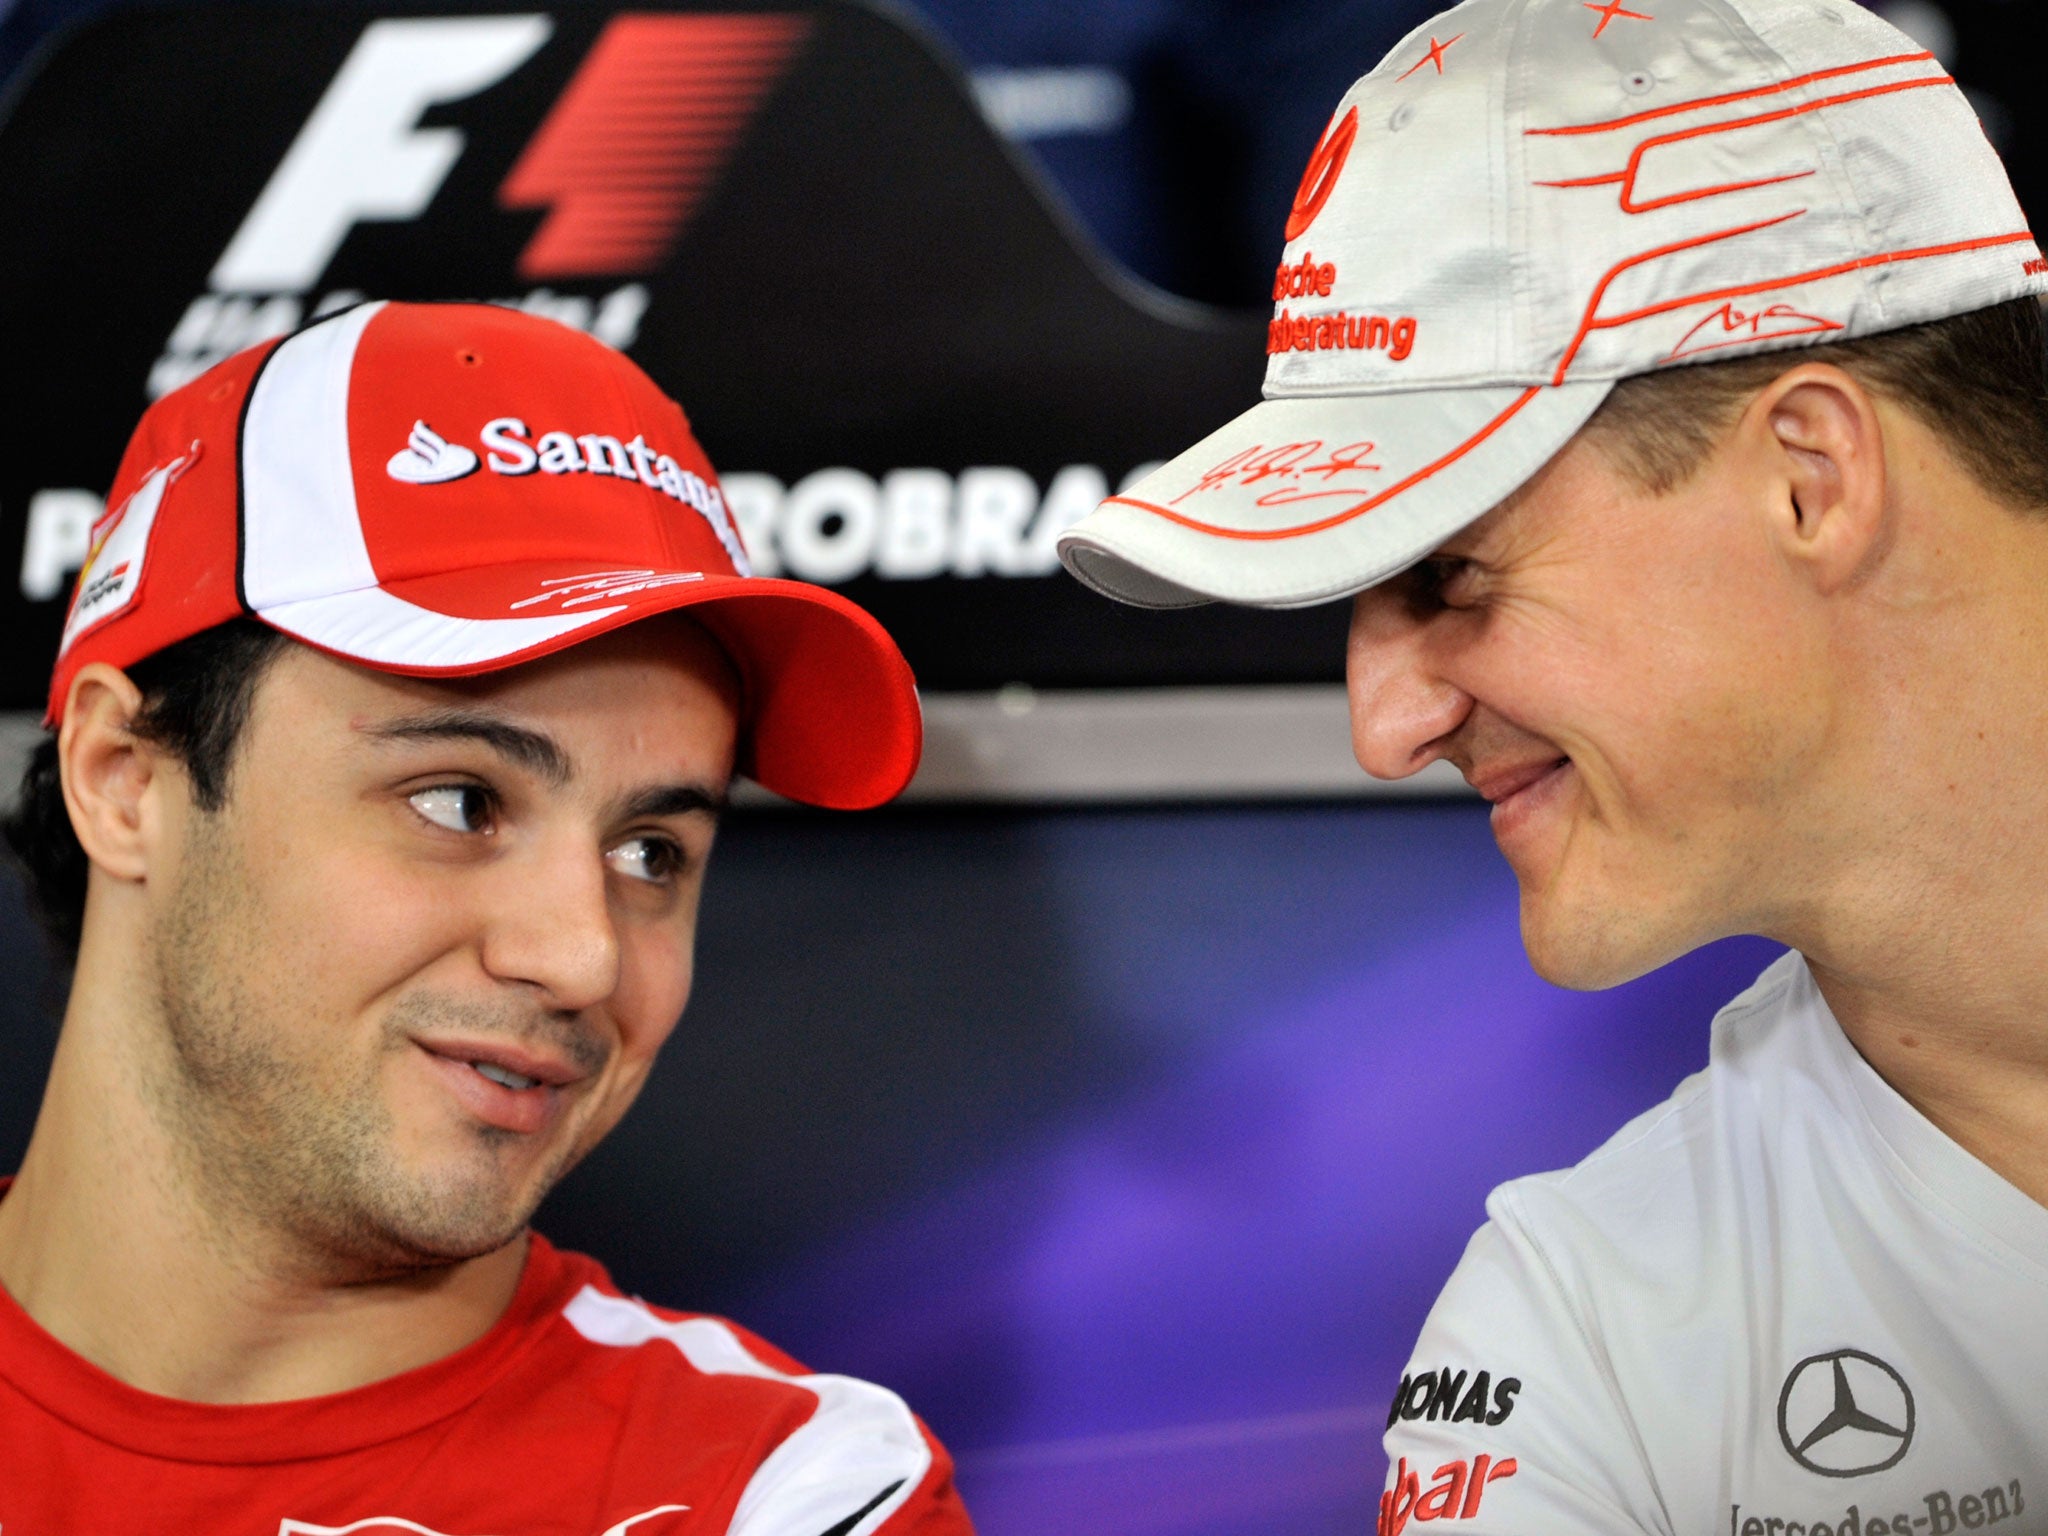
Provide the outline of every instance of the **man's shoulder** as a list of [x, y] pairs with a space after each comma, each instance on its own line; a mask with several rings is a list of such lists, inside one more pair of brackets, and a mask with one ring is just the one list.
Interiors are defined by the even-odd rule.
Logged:
[[678, 1457], [714, 1456], [724, 1469], [705, 1464], [699, 1475], [722, 1484], [735, 1509], [732, 1532], [809, 1530], [966, 1533], [969, 1529], [952, 1488], [950, 1458], [900, 1396], [884, 1386], [847, 1376], [817, 1372], [728, 1318], [658, 1305], [624, 1293], [594, 1259], [542, 1246], [546, 1300], [532, 1318], [539, 1344], [496, 1395], [525, 1405], [545, 1394], [550, 1423], [583, 1422], [612, 1445], [611, 1455], [632, 1458], [643, 1451], [673, 1466]]
[[813, 1374], [798, 1360], [729, 1317], [666, 1306], [625, 1292], [599, 1262], [587, 1255], [549, 1246], [539, 1259], [549, 1267], [545, 1301], [532, 1320], [554, 1330], [553, 1343], [587, 1366], [672, 1374], [679, 1379], [728, 1378], [805, 1392]]
[[1399, 1530], [1403, 1516], [1447, 1518], [1452, 1500], [1474, 1536], [1500, 1520], [1603, 1532], [1672, 1529], [1642, 1408], [1643, 1395], [1684, 1398], [1703, 1422], [1717, 1419], [1730, 1307], [1738, 1309], [1747, 1205], [1772, 1187], [1753, 1170], [1770, 1163], [1806, 1088], [1796, 1005], [1806, 976], [1798, 957], [1789, 955], [1716, 1015], [1710, 1064], [1571, 1168], [1517, 1179], [1492, 1191], [1487, 1222], [1474, 1237], [1432, 1311], [1389, 1412], [1387, 1447], [1394, 1472], [1382, 1529]]
[[1589, 1326], [1605, 1304], [1636, 1288], [1655, 1296], [1675, 1277], [1698, 1276], [1701, 1251], [1716, 1242], [1715, 1230], [1749, 1194], [1743, 1164], [1770, 1158], [1769, 1142], [1783, 1131], [1787, 1078], [1799, 1069], [1787, 1040], [1788, 1006], [1805, 974], [1797, 955], [1787, 955], [1715, 1016], [1709, 1065], [1683, 1081], [1666, 1100], [1634, 1118], [1575, 1166], [1514, 1178], [1491, 1191], [1486, 1203], [1488, 1221], [1475, 1235], [1432, 1316], [1485, 1314], [1495, 1306], [1584, 1312]]
[[817, 1373], [752, 1331], [723, 1315], [670, 1308], [624, 1292], [599, 1262], [581, 1253], [554, 1248], [536, 1235], [533, 1265], [540, 1270], [534, 1305], [518, 1325], [531, 1330], [532, 1347], [506, 1384], [515, 1395], [537, 1392], [590, 1396], [642, 1420], [747, 1413], [764, 1420], [770, 1434], [809, 1424], [850, 1425], [853, 1421], [920, 1454], [925, 1442], [914, 1417], [899, 1395], [880, 1385], [846, 1376]]
[[1808, 976], [1797, 953], [1787, 953], [1714, 1017], [1709, 1065], [1681, 1082], [1668, 1099], [1633, 1119], [1577, 1165], [1511, 1180], [1494, 1190], [1486, 1203], [1490, 1221], [1540, 1249], [1560, 1266], [1591, 1260], [1586, 1279], [1608, 1282], [1647, 1278], [1660, 1262], [1690, 1270], [1701, 1245], [1712, 1242], [1725, 1208], [1768, 1186], [1746, 1176], [1757, 1164], [1771, 1161], [1773, 1143], [1810, 1110], [1817, 1093], [1795, 1009]]

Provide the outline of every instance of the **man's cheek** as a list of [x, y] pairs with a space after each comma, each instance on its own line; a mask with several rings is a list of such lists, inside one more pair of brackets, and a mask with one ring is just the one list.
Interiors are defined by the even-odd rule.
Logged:
[[380, 1014], [452, 948], [444, 936], [433, 929], [428, 913], [412, 923], [402, 921], [404, 914], [388, 908], [375, 913], [358, 913], [336, 918], [332, 925], [277, 935], [271, 957], [311, 1003], [317, 998], [323, 1011], [344, 1014]]
[[618, 984], [607, 1006], [617, 1024], [621, 1047], [627, 1056], [651, 1058], [677, 1026], [694, 986], [694, 922], [622, 935]]
[[446, 879], [424, 879], [373, 859], [341, 859], [306, 866], [291, 878], [293, 889], [281, 893], [274, 910], [296, 914], [291, 937], [325, 971], [361, 976], [375, 987], [375, 979], [362, 974], [372, 967], [394, 979], [420, 968], [438, 955], [461, 946], [475, 927], [461, 885]]

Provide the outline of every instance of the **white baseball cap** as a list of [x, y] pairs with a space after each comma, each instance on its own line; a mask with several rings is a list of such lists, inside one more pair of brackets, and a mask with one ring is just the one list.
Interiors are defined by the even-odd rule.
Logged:
[[1276, 278], [1264, 401], [1090, 514], [1059, 541], [1067, 569], [1096, 591], [1138, 606], [1179, 607], [1217, 600], [1283, 609], [1343, 598], [1404, 570], [1512, 493], [1572, 438], [1620, 378], [1669, 366], [1868, 335], [2048, 291], [2048, 267], [1973, 109], [1933, 55], [1847, 0], [1468, 0], [1412, 34], [1342, 100], [1297, 193]]

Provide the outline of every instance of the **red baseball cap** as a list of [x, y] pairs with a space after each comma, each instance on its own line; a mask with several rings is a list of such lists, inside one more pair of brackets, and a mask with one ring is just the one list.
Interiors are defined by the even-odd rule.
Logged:
[[367, 303], [237, 355], [152, 405], [131, 439], [74, 595], [52, 682], [47, 723], [59, 723], [72, 677], [90, 660], [122, 667], [245, 613], [314, 648], [382, 671], [427, 677], [477, 675], [531, 660], [659, 613], [687, 608], [733, 657], [743, 688], [739, 770], [790, 799], [846, 810], [881, 804], [907, 784], [921, 755], [921, 715], [912, 673], [888, 633], [860, 607], [817, 585], [753, 576], [712, 469], [679, 409], [625, 356], [559, 323], [487, 305]]

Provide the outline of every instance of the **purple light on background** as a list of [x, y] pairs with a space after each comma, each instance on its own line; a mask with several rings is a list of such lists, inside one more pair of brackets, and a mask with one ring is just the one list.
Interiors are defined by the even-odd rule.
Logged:
[[[1378, 1436], [1416, 1330], [1502, 1179], [1574, 1162], [1704, 1063], [1708, 1021], [1776, 952], [1754, 941], [1716, 947], [1618, 992], [1576, 996], [1534, 978], [1520, 949], [1514, 884], [1483, 834], [1483, 814], [1416, 819], [1381, 837], [1370, 869], [1327, 854], [1290, 863], [1287, 838], [1230, 836], [1230, 823], [1071, 821], [1047, 829], [1069, 901], [1065, 931], [1075, 969], [1133, 1033], [1174, 1043], [1166, 1068], [1122, 1097], [1072, 1114], [987, 1171], [817, 1253], [746, 1305], [748, 1319], [810, 1357], [896, 1385], [950, 1437], [983, 1536], [1055, 1530], [1104, 1536], [1266, 1536], [1369, 1528], [1383, 1475]], [[1426, 868], [1415, 904], [1347, 886], [1400, 880]], [[1376, 907], [1383, 922], [1363, 937], [1354, 919]]]

